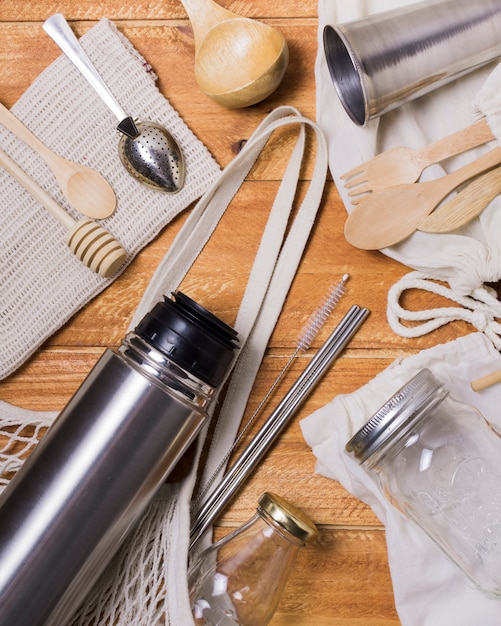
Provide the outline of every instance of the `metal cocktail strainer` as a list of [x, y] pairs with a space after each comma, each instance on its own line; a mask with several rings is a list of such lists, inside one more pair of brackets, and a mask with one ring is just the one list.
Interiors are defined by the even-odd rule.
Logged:
[[147, 121], [137, 121], [125, 113], [91, 62], [62, 14], [55, 14], [45, 21], [43, 28], [79, 70], [113, 113], [119, 121], [117, 128], [122, 134], [119, 144], [119, 156], [128, 173], [147, 186], [162, 191], [172, 193], [176, 192], [183, 186], [185, 177], [185, 162], [180, 147], [172, 135], [160, 125]]

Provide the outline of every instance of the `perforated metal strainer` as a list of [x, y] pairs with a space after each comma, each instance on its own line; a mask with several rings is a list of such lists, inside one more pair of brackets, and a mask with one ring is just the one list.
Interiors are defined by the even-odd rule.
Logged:
[[138, 121], [127, 115], [106, 85], [81, 46], [63, 15], [55, 14], [45, 21], [43, 28], [79, 70], [117, 118], [119, 122], [117, 128], [122, 134], [119, 144], [119, 156], [128, 173], [148, 187], [168, 193], [175, 193], [183, 186], [185, 177], [185, 161], [179, 145], [171, 134], [160, 125], [147, 121]]
[[173, 137], [162, 127], [152, 123], [135, 122], [140, 133], [138, 137], [134, 138], [123, 135], [119, 143], [119, 156], [124, 166], [130, 174], [146, 185], [157, 189], [161, 187], [164, 191], [175, 192], [181, 188], [184, 182], [185, 166], [182, 156]]

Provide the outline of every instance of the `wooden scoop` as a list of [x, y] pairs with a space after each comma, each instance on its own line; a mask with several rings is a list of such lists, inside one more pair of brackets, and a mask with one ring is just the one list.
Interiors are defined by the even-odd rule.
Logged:
[[262, 100], [272, 93], [279, 85], [285, 73], [288, 63], [288, 48], [284, 37], [279, 31], [261, 22], [240, 16], [223, 8], [212, 0], [181, 0], [191, 22], [195, 40], [195, 77], [202, 92], [224, 106], [234, 108], [249, 106]]
[[86, 218], [76, 221], [63, 209], [40, 187], [4, 152], [0, 149], [0, 165], [14, 178], [68, 230], [66, 241], [72, 251], [82, 263], [106, 279], [116, 273], [126, 260], [126, 253], [114, 237], [102, 227], [90, 219]]
[[114, 212], [116, 205], [116, 196], [109, 182], [98, 172], [84, 165], [65, 159], [51, 150], [32, 133], [13, 113], [0, 103], [0, 123], [28, 145], [42, 157], [53, 173], [63, 193], [71, 205], [83, 215], [97, 219], [103, 219], [110, 216]]
[[501, 163], [501, 147], [496, 147], [477, 159], [452, 173], [432, 181], [400, 185], [372, 193], [355, 207], [345, 223], [345, 235], [347, 240], [356, 247], [369, 250], [381, 249], [396, 244], [410, 236], [416, 229], [418, 224], [451, 192], [461, 184], [483, 172], [492, 168]]
[[479, 215], [492, 201], [495, 197], [501, 193], [501, 168], [498, 167], [485, 173], [472, 181], [454, 197], [440, 206], [433, 212], [418, 223], [417, 228], [422, 231], [432, 233], [442, 233], [454, 230], [464, 225]]

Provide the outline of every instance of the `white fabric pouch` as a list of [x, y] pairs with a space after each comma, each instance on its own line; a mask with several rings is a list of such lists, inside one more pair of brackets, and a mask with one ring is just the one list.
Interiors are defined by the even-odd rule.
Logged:
[[[484, 114], [496, 138], [500, 141], [501, 78], [493, 63], [479, 69], [369, 122], [363, 127], [357, 126], [346, 113], [336, 93], [325, 59], [322, 34], [325, 25], [347, 22], [386, 10], [414, 3], [414, 0], [319, 0], [318, 51], [316, 65], [317, 121], [328, 138], [330, 170], [348, 214], [354, 208], [341, 179], [343, 174], [379, 153], [395, 146], [419, 148], [473, 123]], [[382, 250], [384, 254], [417, 271], [404, 277], [389, 294], [388, 317], [392, 329], [400, 335], [410, 337], [422, 335], [454, 319], [464, 319], [489, 336], [500, 349], [501, 341], [498, 336], [501, 329], [494, 319], [501, 316], [501, 307], [494, 294], [485, 284], [501, 279], [501, 246], [498, 234], [501, 228], [501, 198], [497, 197], [480, 215], [467, 225], [447, 234], [416, 232], [403, 242]], [[445, 282], [447, 287], [440, 292], [457, 303], [459, 307], [410, 312], [400, 307], [399, 300], [402, 291], [413, 288], [435, 290], [437, 280]], [[430, 180], [455, 170], [493, 147], [490, 143], [450, 159], [445, 163], [434, 165], [424, 171], [422, 180]], [[411, 320], [420, 324], [404, 325], [399, 320]], [[400, 209], [405, 213], [405, 203]]]
[[501, 427], [499, 408], [501, 395], [500, 386], [494, 386], [477, 393], [471, 390], [470, 381], [501, 368], [501, 357], [487, 337], [479, 332], [467, 336], [395, 362], [371, 381], [352, 394], [339, 396], [301, 422], [302, 433], [317, 459], [316, 472], [341, 483], [349, 492], [369, 505], [385, 527], [389, 562], [397, 611], [403, 626], [496, 626], [500, 623], [501, 600], [489, 598], [475, 588], [463, 573], [452, 563], [423, 531], [407, 519], [386, 500], [376, 475], [368, 471], [343, 449], [345, 444], [397, 390], [423, 368], [429, 368], [450, 392], [451, 396], [474, 405], [496, 426]]
[[[317, 472], [341, 483], [349, 492], [369, 505], [385, 527], [389, 562], [397, 611], [403, 626], [498, 626], [501, 603], [483, 596], [449, 560], [423, 531], [403, 517], [384, 497], [376, 476], [372, 475], [344, 450], [345, 444], [392, 395], [419, 370], [427, 366], [446, 386], [453, 396], [477, 406], [491, 422], [501, 427], [499, 411], [500, 389], [497, 385], [478, 393], [471, 391], [470, 381], [501, 368], [501, 357], [494, 347], [501, 348], [500, 325], [494, 320], [501, 315], [501, 307], [494, 291], [484, 284], [501, 279], [501, 247], [499, 237], [501, 222], [501, 198], [496, 198], [476, 220], [449, 234], [415, 233], [398, 245], [383, 249], [383, 253], [414, 270], [393, 286], [388, 295], [388, 318], [391, 328], [400, 335], [410, 337], [425, 334], [454, 319], [466, 320], [482, 331], [430, 349], [395, 363], [353, 394], [339, 396], [301, 422], [304, 437], [317, 459]], [[484, 114], [498, 142], [501, 138], [499, 120], [501, 71], [492, 63], [360, 127], [350, 120], [337, 95], [328, 70], [323, 47], [324, 25], [346, 22], [415, 2], [410, 0], [319, 0], [318, 52], [316, 65], [317, 121], [328, 138], [330, 170], [348, 214], [354, 209], [341, 178], [343, 174], [379, 153], [395, 146], [421, 147], [473, 123]], [[459, 306], [410, 312], [400, 306], [402, 291], [412, 288], [424, 289], [452, 299]], [[486, 145], [424, 170], [422, 180], [431, 180], [456, 169], [494, 146]], [[401, 320], [421, 323], [405, 326]]]

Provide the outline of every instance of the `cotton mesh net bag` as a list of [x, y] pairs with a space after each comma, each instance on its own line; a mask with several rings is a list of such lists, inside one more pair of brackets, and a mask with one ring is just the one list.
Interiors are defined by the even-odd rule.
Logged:
[[[274, 131], [290, 125], [298, 129], [297, 139], [266, 224], [234, 326], [240, 336], [240, 354], [228, 383], [203, 471], [217, 483], [216, 472], [224, 470], [222, 462], [237, 434], [241, 419], [264, 353], [302, 256], [321, 201], [327, 170], [327, 144], [319, 127], [292, 107], [283, 106], [273, 110], [256, 129], [239, 154], [209, 185], [191, 212], [157, 269], [130, 323], [131, 330], [161, 297], [176, 289], [203, 248], [224, 212]], [[200, 436], [191, 473], [180, 482], [164, 485], [146, 512], [133, 529], [71, 622], [75, 626], [130, 624], [138, 626], [193, 624], [187, 585], [188, 552], [191, 510], [190, 505], [201, 451], [208, 428]], [[57, 414], [28, 411], [0, 402], [0, 474], [4, 488], [55, 418]], [[317, 145], [315, 168], [306, 194], [297, 208], [295, 198], [304, 153], [307, 127], [314, 131]], [[196, 549], [201, 550], [210, 540], [210, 532]]]
[[[351, 21], [375, 13], [414, 3], [410, 0], [371, 0], [352, 2], [348, 0], [319, 0], [318, 54], [316, 64], [317, 106], [317, 122], [328, 137], [330, 170], [348, 213], [354, 208], [341, 179], [343, 174], [379, 153], [396, 146], [418, 148], [470, 125], [484, 115], [497, 141], [501, 137], [500, 118], [501, 102], [500, 92], [501, 78], [494, 62], [427, 94], [359, 127], [350, 120], [336, 94], [325, 59], [322, 35], [324, 26]], [[496, 319], [501, 317], [501, 305], [489, 283], [496, 283], [501, 277], [500, 237], [501, 217], [501, 198], [496, 197], [479, 216], [464, 226], [450, 233], [433, 234], [417, 231], [401, 243], [382, 250], [384, 254], [414, 269], [393, 286], [388, 295], [388, 320], [392, 329], [401, 336], [414, 337], [427, 333], [452, 320], [464, 319], [489, 337], [497, 348], [501, 350], [500, 327]], [[405, 290], [418, 288], [437, 293], [451, 300], [454, 306], [418, 311], [407, 311], [400, 305], [400, 297]], [[428, 168], [424, 171], [421, 180], [432, 180], [455, 170], [491, 149], [496, 142], [490, 143]], [[401, 207], [403, 217], [406, 206]]]

